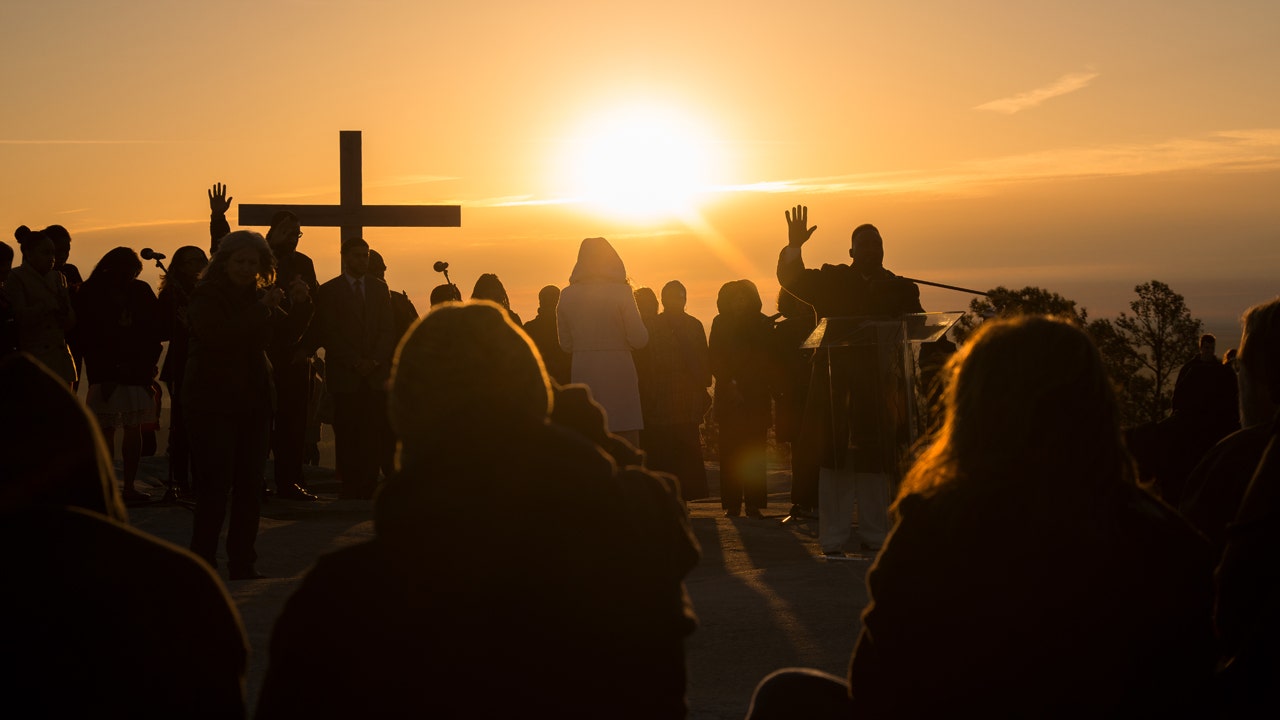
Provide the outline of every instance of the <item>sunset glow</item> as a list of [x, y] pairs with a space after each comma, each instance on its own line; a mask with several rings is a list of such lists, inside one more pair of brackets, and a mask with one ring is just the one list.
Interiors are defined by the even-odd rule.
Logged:
[[640, 221], [687, 215], [693, 210], [698, 193], [705, 191], [710, 176], [713, 159], [710, 142], [701, 129], [674, 111], [657, 107], [636, 106], [620, 108], [590, 119], [571, 144], [566, 162], [574, 194], [594, 209], [623, 218]]

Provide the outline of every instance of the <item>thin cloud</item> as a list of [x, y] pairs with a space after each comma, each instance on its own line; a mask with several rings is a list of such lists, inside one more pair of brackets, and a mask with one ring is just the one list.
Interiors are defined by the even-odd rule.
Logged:
[[0, 144], [7, 145], [116, 145], [139, 144], [168, 144], [180, 142], [171, 140], [46, 140], [8, 139], [0, 139]]
[[1077, 91], [1089, 85], [1099, 74], [1095, 72], [1087, 73], [1071, 73], [1063, 76], [1053, 83], [1049, 85], [1009, 97], [995, 100], [977, 106], [973, 109], [990, 111], [1010, 115], [1037, 106], [1047, 100]]
[[1128, 177], [1187, 171], [1226, 172], [1280, 170], [1280, 128], [1222, 131], [1199, 137], [1177, 138], [1157, 143], [1059, 149], [971, 161], [946, 168], [886, 173], [871, 173], [760, 182], [716, 188], [721, 192], [833, 194], [851, 192], [866, 194], [947, 193], [971, 193], [992, 185], [1027, 181], [1100, 177]]

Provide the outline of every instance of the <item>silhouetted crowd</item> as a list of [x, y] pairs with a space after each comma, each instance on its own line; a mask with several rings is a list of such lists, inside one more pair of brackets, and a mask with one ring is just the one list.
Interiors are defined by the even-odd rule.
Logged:
[[[1122, 429], [1111, 379], [1091, 338], [1071, 321], [1037, 315], [988, 320], [957, 349], [923, 311], [916, 283], [885, 269], [881, 231], [869, 224], [852, 230], [849, 263], [806, 268], [801, 250], [815, 232], [802, 205], [786, 212], [788, 239], [777, 260], [777, 314], [766, 316], [758, 287], [747, 279], [723, 284], [710, 330], [688, 313], [685, 285], [633, 288], [621, 256], [605, 238], [583, 239], [567, 285], [541, 288], [536, 318], [522, 322], [497, 274], [479, 274], [468, 302], [446, 273], [422, 318], [406, 294], [387, 287], [387, 260], [360, 237], [341, 240], [341, 274], [322, 283], [303, 251], [300, 218], [281, 210], [265, 235], [229, 227], [227, 187], [210, 188], [210, 254], [191, 244], [165, 254], [117, 246], [84, 277], [69, 261], [72, 236], [60, 226], [15, 231], [22, 262], [0, 242], [0, 374], [4, 403], [0, 520], [10, 577], [23, 578], [22, 590], [4, 593], [6, 702], [23, 716], [244, 717], [247, 645], [241, 621], [219, 578], [219, 537], [226, 531], [226, 578], [260, 580], [257, 539], [262, 501], [315, 502], [304, 466], [318, 463], [319, 424], [332, 424], [341, 499], [373, 500], [374, 539], [318, 558], [276, 620], [256, 717], [683, 717], [687, 714], [684, 642], [698, 624], [683, 581], [700, 559], [686, 503], [712, 496], [705, 458], [718, 459], [720, 509], [725, 517], [763, 517], [770, 438], [789, 447], [792, 519], [817, 521], [824, 558], [874, 552], [861, 630], [846, 677], [786, 667], [761, 681], [749, 718], [923, 717], [944, 715], [1254, 717], [1280, 713], [1280, 443], [1280, 297], [1247, 310], [1239, 350], [1224, 362], [1207, 334], [1178, 374], [1169, 418], [1147, 427]], [[138, 485], [140, 458], [154, 453], [163, 392], [170, 398], [166, 499], [193, 507], [190, 553], [129, 528], [125, 505], [155, 502]], [[164, 270], [158, 294], [140, 277], [145, 259]]]

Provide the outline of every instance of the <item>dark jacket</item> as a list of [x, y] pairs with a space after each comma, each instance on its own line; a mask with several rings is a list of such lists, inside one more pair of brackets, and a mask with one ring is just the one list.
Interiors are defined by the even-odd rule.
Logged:
[[740, 316], [722, 314], [713, 319], [709, 342], [710, 370], [715, 379], [715, 415], [717, 422], [723, 425], [727, 423], [758, 430], [770, 427], [772, 423], [771, 405], [773, 388], [779, 385], [781, 376], [768, 318], [758, 311]]
[[184, 383], [184, 403], [188, 411], [232, 415], [241, 412], [271, 412], [274, 390], [271, 368], [266, 352], [273, 344], [297, 344], [311, 317], [312, 307], [310, 303], [295, 308], [291, 314], [278, 308], [269, 309], [258, 301], [259, 291], [254, 288], [234, 286], [224, 279], [212, 279], [198, 284], [192, 294], [188, 308], [190, 331], [189, 353]]
[[0, 615], [7, 619], [0, 662], [0, 691], [6, 699], [6, 714], [15, 717], [243, 718], [247, 644], [237, 611], [214, 574], [190, 553], [128, 527], [106, 447], [92, 417], [62, 382], [27, 356], [15, 354], [0, 361], [0, 413], [12, 419], [39, 410], [40, 421], [11, 425], [0, 437], [0, 545], [6, 574], [22, 583], [0, 594]]
[[[280, 717], [547, 717], [680, 718], [686, 713], [683, 639], [696, 624], [681, 580], [697, 561], [697, 546], [671, 480], [634, 468], [621, 471], [595, 446], [568, 431], [547, 423], [509, 432], [500, 438], [501, 453], [486, 442], [458, 445], [404, 470], [380, 493], [375, 510], [377, 539], [322, 557], [287, 604], [273, 631], [270, 661], [256, 716], [264, 720]], [[482, 514], [459, 513], [458, 508], [479, 508]]]
[[158, 360], [161, 353], [159, 307], [156, 296], [147, 282], [135, 279], [119, 287], [111, 287], [91, 278], [83, 284], [74, 301], [77, 318], [78, 339], [86, 361], [86, 372], [90, 384], [117, 384], [148, 387], [156, 374]]
[[160, 372], [159, 379], [166, 382], [181, 382], [184, 377], [188, 352], [190, 332], [188, 314], [188, 306], [191, 290], [182, 288], [177, 282], [171, 279], [161, 290], [158, 297], [160, 340], [168, 342], [163, 365]]
[[523, 325], [523, 329], [536, 346], [547, 370], [549, 376], [558, 384], [567, 384], [571, 382], [571, 372], [572, 354], [564, 351], [559, 343], [556, 313], [543, 313], [540, 308], [536, 317]]
[[1212, 555], [1206, 542], [1169, 508], [1134, 486], [1079, 511], [1039, 501], [1035, 489], [1002, 490], [957, 503], [943, 488], [935, 497], [908, 496], [899, 505], [900, 517], [867, 577], [871, 599], [850, 667], [851, 694], [858, 717], [1195, 717], [1215, 664], [1212, 613]]
[[[363, 314], [346, 275], [340, 275], [321, 286], [317, 297], [314, 343], [325, 348], [326, 387], [331, 392], [350, 392], [364, 386], [370, 389], [382, 389], [389, 376], [391, 361], [396, 345], [390, 294], [386, 284], [370, 275], [364, 277], [365, 297]], [[363, 374], [355, 368], [359, 357], [378, 363], [373, 370]]]

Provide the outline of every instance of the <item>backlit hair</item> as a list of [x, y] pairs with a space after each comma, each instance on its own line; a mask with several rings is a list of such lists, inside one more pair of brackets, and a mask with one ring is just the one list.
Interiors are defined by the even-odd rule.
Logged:
[[229, 233], [220, 240], [216, 251], [200, 277], [198, 284], [213, 281], [229, 281], [227, 266], [232, 255], [245, 248], [251, 248], [257, 251], [259, 255], [258, 287], [268, 287], [274, 283], [276, 263], [274, 256], [264, 237], [255, 231], [240, 230]]
[[941, 430], [907, 474], [898, 497], [951, 493], [969, 497], [994, 490], [1038, 485], [1038, 495], [1045, 498], [1067, 496], [1085, 500], [1102, 494], [1109, 488], [1134, 481], [1133, 466], [1122, 439], [1115, 396], [1096, 346], [1080, 328], [1063, 320], [1044, 316], [1024, 316], [986, 322], [948, 363], [942, 376], [947, 380], [943, 401], [945, 417]]

